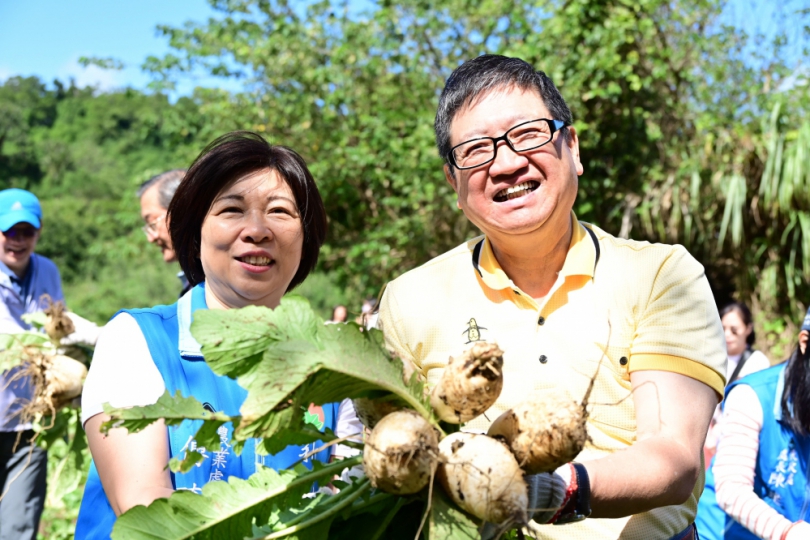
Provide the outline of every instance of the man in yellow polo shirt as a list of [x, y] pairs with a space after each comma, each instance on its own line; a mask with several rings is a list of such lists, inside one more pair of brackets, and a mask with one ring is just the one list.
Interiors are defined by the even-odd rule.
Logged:
[[449, 357], [458, 355], [475, 340], [496, 341], [504, 351], [504, 388], [497, 403], [483, 416], [466, 425], [466, 429], [485, 430], [499, 414], [534, 393], [560, 388], [578, 403], [599, 367], [589, 407], [588, 432], [591, 439], [575, 463], [530, 479], [531, 506], [538, 509], [529, 528], [540, 539], [596, 540], [607, 539], [639, 540], [694, 539], [693, 520], [703, 484], [702, 445], [710, 418], [724, 387], [725, 355], [723, 331], [702, 266], [681, 247], [619, 239], [596, 227], [578, 221], [572, 210], [583, 168], [570, 111], [551, 81], [522, 60], [486, 55], [464, 63], [446, 80], [434, 126], [447, 180], [457, 193], [459, 208], [485, 235], [471, 240], [391, 282], [382, 297], [379, 323], [389, 347], [435, 382]]

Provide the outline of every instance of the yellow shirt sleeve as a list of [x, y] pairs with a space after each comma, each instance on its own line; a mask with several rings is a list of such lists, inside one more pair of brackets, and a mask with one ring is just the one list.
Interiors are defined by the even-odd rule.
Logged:
[[675, 246], [658, 270], [649, 298], [639, 319], [630, 357], [629, 371], [648, 370], [659, 370], [675, 372], [691, 377], [708, 385], [722, 396], [724, 389], [727, 357], [724, 347], [723, 330], [710, 288], [702, 266], [681, 246]]

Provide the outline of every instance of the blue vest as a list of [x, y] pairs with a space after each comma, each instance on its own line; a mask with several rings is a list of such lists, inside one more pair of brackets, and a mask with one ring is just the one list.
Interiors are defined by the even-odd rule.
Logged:
[[[232, 379], [215, 374], [203, 359], [199, 345], [190, 332], [193, 311], [206, 308], [204, 285], [200, 284], [184, 295], [176, 304], [148, 309], [124, 310], [134, 317], [145, 337], [152, 357], [163, 378], [167, 389], [173, 394], [179, 389], [183, 396], [194, 396], [207, 409], [235, 416], [248, 393]], [[320, 441], [303, 447], [289, 446], [280, 453], [270, 456], [261, 456], [255, 452], [255, 439], [248, 440], [239, 456], [233, 452], [229, 442], [234, 427], [228, 423], [219, 428], [220, 444], [218, 448], [197, 447], [194, 437], [202, 421], [189, 421], [168, 428], [170, 455], [182, 459], [186, 451], [195, 450], [203, 455], [203, 460], [186, 473], [171, 473], [172, 487], [200, 493], [202, 486], [211, 481], [226, 481], [230, 476], [246, 479], [261, 465], [278, 470], [289, 468], [310, 451], [322, 445]], [[75, 540], [109, 539], [116, 517], [106, 497], [95, 464], [91, 464], [75, 532]], [[320, 407], [310, 406], [309, 412], [318, 416], [318, 429], [329, 428], [335, 430], [338, 413], [338, 403], [332, 403]], [[327, 464], [332, 454], [328, 449], [313, 457]], [[304, 462], [309, 467], [311, 458]]]
[[[807, 520], [809, 498], [807, 491], [808, 466], [810, 462], [810, 438], [795, 435], [782, 420], [781, 402], [784, 390], [784, 377], [785, 365], [779, 365], [750, 375], [731, 384], [726, 391], [727, 393], [738, 384], [748, 384], [755, 392], [763, 409], [763, 424], [759, 437], [759, 448], [754, 479], [754, 493], [783, 516], [792, 521]], [[702, 540], [758, 540], [756, 536], [721, 510], [716, 502], [713, 476], [712, 472], [713, 460], [706, 477], [706, 486], [699, 502], [696, 522]]]

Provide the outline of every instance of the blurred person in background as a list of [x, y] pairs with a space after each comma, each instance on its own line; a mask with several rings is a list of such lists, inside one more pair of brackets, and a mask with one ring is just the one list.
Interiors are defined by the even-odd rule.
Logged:
[[[728, 358], [727, 371], [727, 386], [736, 380], [752, 373], [766, 369], [771, 365], [770, 360], [761, 352], [753, 349], [756, 337], [753, 326], [753, 319], [750, 309], [742, 302], [733, 301], [720, 310], [721, 321], [723, 326]], [[721, 405], [718, 405], [711, 423], [704, 447], [707, 466], [714, 454], [720, 433], [719, 422], [722, 415]]]
[[[42, 213], [40, 204], [35, 194], [19, 189], [0, 190], [0, 297], [0, 333], [20, 333], [32, 327], [21, 318], [26, 314], [41, 311], [49, 306], [42, 296], [48, 294], [53, 302], [64, 300], [59, 271], [52, 261], [34, 252], [40, 237]], [[0, 490], [0, 540], [35, 540], [46, 492], [47, 454], [32, 442], [35, 435], [31, 423], [20, 423], [19, 410], [34, 396], [29, 377], [15, 378], [16, 368], [3, 373], [0, 377]]]
[[[745, 376], [771, 367], [769, 359], [762, 353], [753, 349], [756, 336], [753, 327], [753, 318], [750, 310], [745, 303], [735, 301], [728, 304], [720, 310], [728, 357], [727, 374], [727, 388], [735, 381]], [[701, 496], [699, 510], [696, 521], [702, 536], [717, 534], [724, 528], [725, 515], [718, 507], [716, 501], [715, 479], [713, 469], [714, 464], [713, 460], [722, 431], [722, 402], [715, 410], [704, 445], [704, 461], [707, 468], [704, 490]], [[720, 536], [710, 536], [710, 538], [723, 538]]]
[[799, 346], [803, 348], [807, 346], [808, 340], [810, 337], [810, 309], [808, 309], [802, 324], [800, 331], [798, 340], [799, 342]]
[[[799, 342], [787, 362], [749, 375], [732, 383], [727, 389], [724, 404], [721, 436], [712, 468], [716, 484], [716, 502], [711, 491], [704, 491], [698, 507], [698, 529], [703, 540], [797, 540], [810, 538], [810, 525], [804, 521], [808, 516], [808, 459], [810, 455], [810, 368], [806, 338]], [[810, 310], [802, 327], [802, 332], [810, 332]]]
[[348, 312], [346, 306], [342, 305], [338, 305], [333, 308], [332, 318], [326, 323], [342, 323], [347, 321]]
[[356, 323], [367, 328], [372, 328], [376, 326], [378, 316], [377, 309], [377, 299], [373, 297], [369, 297], [364, 300], [361, 309], [361, 313], [355, 320]]
[[[137, 192], [141, 209], [141, 216], [144, 222], [143, 230], [149, 242], [155, 244], [162, 252], [163, 260], [167, 263], [177, 262], [176, 254], [172, 246], [167, 220], [167, 211], [175, 192], [187, 171], [183, 169], [174, 169], [152, 177], [141, 185]], [[183, 285], [181, 295], [189, 290], [189, 283], [184, 273], [180, 271], [177, 275]]]
[[[56, 265], [46, 257], [35, 253], [42, 226], [42, 212], [39, 200], [32, 192], [14, 188], [0, 191], [0, 334], [14, 334], [33, 329], [22, 316], [45, 310], [53, 302], [64, 302], [60, 275]], [[36, 538], [46, 492], [47, 455], [45, 451], [34, 443], [35, 434], [32, 424], [20, 418], [21, 409], [33, 398], [33, 390], [29, 376], [20, 376], [18, 367], [0, 374], [0, 540], [32, 540]], [[94, 343], [98, 333], [98, 326], [72, 313], [68, 313], [77, 331], [69, 337], [72, 343]]]

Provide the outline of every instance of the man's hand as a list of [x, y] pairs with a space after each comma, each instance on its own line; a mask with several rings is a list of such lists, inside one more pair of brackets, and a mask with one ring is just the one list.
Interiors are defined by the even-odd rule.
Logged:
[[540, 524], [552, 523], [567, 504], [573, 494], [571, 490], [572, 468], [570, 464], [565, 464], [553, 472], [525, 476], [528, 487], [529, 503], [529, 517]]

